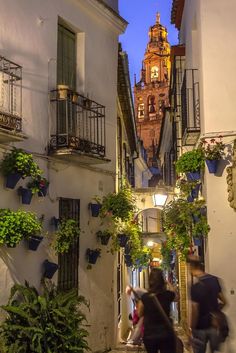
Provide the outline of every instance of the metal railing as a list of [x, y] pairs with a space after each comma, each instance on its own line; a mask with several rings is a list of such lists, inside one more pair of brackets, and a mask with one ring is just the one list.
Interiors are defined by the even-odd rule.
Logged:
[[2, 56], [0, 56], [0, 128], [3, 128], [7, 130], [13, 130], [18, 132], [22, 132], [22, 67], [9, 60]]
[[186, 69], [185, 72], [182, 84], [181, 91], [181, 97], [182, 119], [182, 137], [188, 133], [200, 132], [200, 102], [199, 83], [197, 78], [198, 70], [192, 69]]
[[68, 148], [76, 150], [101, 157], [105, 157], [105, 107], [81, 95], [66, 88], [62, 89], [55, 89], [50, 92], [51, 110], [51, 115], [52, 119], [51, 124], [51, 136], [49, 149], [53, 151], [64, 148]]

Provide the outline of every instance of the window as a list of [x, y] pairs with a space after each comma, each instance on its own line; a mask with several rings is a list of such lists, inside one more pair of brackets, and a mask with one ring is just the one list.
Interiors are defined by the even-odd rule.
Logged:
[[149, 96], [148, 99], [148, 109], [149, 115], [152, 114], [156, 112], [156, 107], [155, 96]]
[[[74, 288], [78, 288], [78, 277], [79, 255], [79, 238], [74, 240], [74, 241], [68, 253], [63, 254], [59, 254], [58, 261], [59, 266], [58, 279], [58, 287], [62, 290], [68, 290]], [[79, 226], [80, 212], [80, 200], [73, 199], [69, 199], [61, 198], [59, 202], [59, 215], [60, 219], [73, 219], [77, 221]]]
[[57, 83], [60, 84], [67, 85], [71, 89], [75, 90], [76, 86], [76, 35], [70, 30], [63, 25], [58, 23], [58, 29], [57, 64]]
[[151, 69], [151, 81], [156, 81], [158, 78], [159, 74], [159, 70], [158, 66], [153, 66]]
[[143, 103], [139, 103], [138, 106], [138, 118], [140, 119], [144, 118], [144, 104]]

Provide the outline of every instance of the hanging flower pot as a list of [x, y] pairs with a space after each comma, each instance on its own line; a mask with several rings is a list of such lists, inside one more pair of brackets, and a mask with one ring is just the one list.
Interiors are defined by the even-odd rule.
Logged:
[[39, 245], [43, 239], [43, 236], [39, 236], [33, 235], [29, 237], [28, 242], [29, 250], [36, 251]]
[[194, 199], [192, 195], [190, 194], [187, 198], [187, 202], [191, 203], [192, 201], [193, 203]]
[[201, 184], [198, 184], [192, 189], [191, 194], [191, 195], [193, 199], [198, 198], [198, 196]]
[[43, 264], [43, 276], [46, 278], [51, 279], [55, 273], [58, 269], [58, 264], [51, 262], [47, 260], [45, 260]]
[[133, 265], [131, 255], [125, 254], [124, 256], [124, 260], [127, 267], [132, 267]]
[[202, 244], [202, 239], [197, 237], [193, 237], [193, 242], [195, 246], [201, 246]]
[[87, 259], [90, 264], [95, 264], [97, 260], [100, 255], [101, 251], [100, 249], [96, 249], [92, 250], [93, 249], [88, 248], [86, 252], [86, 255]]
[[196, 171], [194, 172], [187, 172], [186, 175], [188, 181], [197, 180], [199, 180], [201, 176], [200, 173], [200, 171]]
[[55, 230], [57, 230], [59, 226], [60, 222], [60, 219], [55, 217], [54, 215], [51, 219], [51, 223], [55, 228]]
[[89, 207], [91, 210], [92, 217], [98, 217], [99, 215], [100, 210], [102, 206], [101, 204], [95, 203], [91, 203], [90, 202]]
[[219, 160], [212, 160], [206, 159], [206, 163], [208, 168], [209, 173], [215, 174], [217, 171], [218, 166], [219, 162]]
[[99, 231], [96, 233], [98, 238], [100, 238], [102, 246], [103, 245], [108, 245], [109, 240], [111, 236], [111, 233], [108, 231]]
[[32, 195], [32, 190], [30, 189], [25, 188], [21, 187], [19, 190], [19, 192], [21, 195], [22, 200], [22, 204], [27, 204], [28, 206], [31, 202], [32, 197], [33, 193]]
[[19, 180], [21, 179], [22, 175], [23, 174], [17, 173], [13, 173], [15, 174], [10, 174], [6, 176], [6, 187], [12, 189], [14, 189]]
[[128, 236], [125, 234], [122, 233], [117, 235], [118, 242], [120, 246], [121, 247], [125, 247], [126, 244], [128, 240]]

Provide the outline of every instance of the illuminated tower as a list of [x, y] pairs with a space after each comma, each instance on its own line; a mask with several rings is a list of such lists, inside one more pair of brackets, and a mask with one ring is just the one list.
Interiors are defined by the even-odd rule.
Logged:
[[170, 60], [170, 46], [167, 39], [167, 29], [160, 24], [160, 14], [157, 12], [155, 25], [151, 26], [149, 30], [149, 39], [142, 64], [140, 82], [135, 82], [134, 91], [135, 113], [136, 118], [138, 135], [143, 142], [144, 147], [147, 152], [147, 161], [149, 167], [157, 167], [157, 151], [159, 140], [164, 108], [169, 106], [168, 94], [169, 84]]

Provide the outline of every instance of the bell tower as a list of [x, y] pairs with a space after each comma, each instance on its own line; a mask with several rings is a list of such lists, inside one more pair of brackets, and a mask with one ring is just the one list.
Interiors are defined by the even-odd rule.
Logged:
[[139, 82], [135, 82], [134, 89], [134, 96], [135, 112], [138, 135], [143, 142], [144, 147], [147, 152], [148, 166], [151, 167], [157, 168], [157, 152], [163, 116], [164, 108], [169, 106], [168, 94], [170, 71], [170, 46], [167, 37], [167, 30], [160, 22], [160, 14], [157, 13], [156, 18], [156, 22], [149, 30], [149, 39], [144, 56]]

